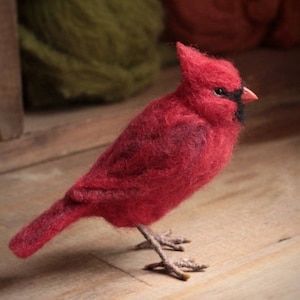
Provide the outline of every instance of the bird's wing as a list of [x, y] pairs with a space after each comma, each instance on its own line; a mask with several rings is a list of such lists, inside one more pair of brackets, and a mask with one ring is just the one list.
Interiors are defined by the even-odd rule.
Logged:
[[187, 119], [176, 123], [172, 126], [161, 126], [162, 124], [148, 128], [146, 133], [142, 125], [128, 127], [109, 149], [101, 156], [89, 172], [83, 177], [79, 181], [72, 189], [71, 193], [74, 200], [85, 202], [95, 202], [112, 196], [117, 198], [124, 197], [131, 197], [132, 194], [141, 193], [146, 185], [149, 190], [163, 187], [165, 185], [172, 185], [181, 184], [183, 177], [187, 176], [191, 173], [200, 157], [205, 141], [206, 130], [204, 125], [192, 119]]

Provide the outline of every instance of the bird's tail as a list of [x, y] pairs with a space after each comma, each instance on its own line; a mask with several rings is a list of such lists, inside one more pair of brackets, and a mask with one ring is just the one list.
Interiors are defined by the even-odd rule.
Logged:
[[91, 209], [88, 205], [75, 202], [66, 198], [63, 198], [58, 201], [51, 207], [15, 235], [11, 240], [9, 244], [9, 247], [15, 255], [21, 258], [25, 258], [31, 255], [41, 248], [46, 243], [71, 223], [82, 217], [90, 215]]

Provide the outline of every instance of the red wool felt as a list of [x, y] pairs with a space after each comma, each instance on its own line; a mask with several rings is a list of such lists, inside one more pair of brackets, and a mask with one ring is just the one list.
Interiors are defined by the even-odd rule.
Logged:
[[133, 119], [117, 139], [98, 159], [87, 174], [80, 178], [67, 192], [64, 198], [55, 203], [51, 208], [18, 233], [11, 241], [9, 247], [18, 256], [24, 258], [31, 255], [67, 226], [81, 217], [96, 216], [102, 217], [115, 226], [120, 227], [133, 227], [139, 224], [148, 225], [158, 220], [218, 174], [230, 159], [241, 125], [236, 116], [237, 102], [216, 95], [214, 89], [223, 88], [229, 93], [241, 89], [241, 80], [237, 71], [229, 62], [208, 57], [194, 49], [178, 43], [177, 47], [183, 75], [182, 81], [176, 91], [150, 103], [140, 115]]

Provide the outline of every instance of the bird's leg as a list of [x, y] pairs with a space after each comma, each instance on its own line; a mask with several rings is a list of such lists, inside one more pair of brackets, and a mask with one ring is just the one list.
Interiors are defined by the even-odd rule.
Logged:
[[203, 271], [208, 266], [196, 264], [193, 260], [189, 259], [180, 259], [172, 260], [167, 257], [163, 251], [162, 247], [159, 241], [157, 240], [155, 235], [150, 229], [143, 225], [139, 224], [137, 227], [139, 231], [140, 231], [147, 241], [157, 253], [161, 257], [161, 262], [157, 263], [150, 264], [145, 266], [145, 269], [149, 270], [153, 270], [159, 268], [164, 268], [170, 275], [174, 275], [178, 278], [182, 280], [188, 280], [190, 275], [181, 270], [181, 268], [185, 269], [189, 271]]
[[[151, 231], [151, 235], [155, 237], [155, 239], [159, 242], [161, 246], [165, 246], [172, 249], [176, 251], [184, 251], [184, 249], [180, 244], [186, 243], [190, 243], [191, 241], [190, 240], [183, 237], [171, 237], [172, 232], [173, 231], [169, 230], [161, 234], [158, 234], [154, 232], [149, 228], [147, 228], [150, 233]], [[147, 240], [135, 246], [136, 251], [137, 250], [142, 249], [153, 248], [153, 245]]]

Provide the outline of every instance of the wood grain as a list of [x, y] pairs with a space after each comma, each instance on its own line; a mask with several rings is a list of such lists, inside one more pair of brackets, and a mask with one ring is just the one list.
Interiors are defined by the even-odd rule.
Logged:
[[23, 110], [21, 90], [21, 81], [20, 66], [19, 51], [17, 31], [17, 22], [16, 5], [15, 0], [2, 0], [0, 3], [0, 77], [0, 140], [9, 140], [17, 137], [22, 133], [23, 127]]
[[211, 184], [196, 194], [153, 227], [157, 232], [172, 228], [177, 235], [188, 235], [193, 243], [186, 245], [186, 253], [168, 253], [173, 257], [188, 256], [196, 258], [199, 262], [209, 264], [210, 268], [204, 273], [193, 274], [190, 282], [184, 283], [160, 274], [152, 273], [142, 270], [144, 264], [157, 261], [157, 256], [151, 250], [133, 251], [132, 247], [143, 239], [136, 230], [116, 230], [101, 219], [93, 218], [80, 221], [63, 232], [34, 256], [26, 260], [18, 260], [5, 248], [13, 233], [35, 216], [45, 209], [66, 190], [75, 179], [86, 170], [102, 150], [97, 149], [1, 175], [0, 179], [1, 199], [1, 255], [0, 274], [3, 279], [0, 294], [3, 299], [20, 299], [39, 298], [46, 293], [46, 299], [97, 299], [101, 294], [101, 299], [154, 299], [179, 299], [228, 299], [252, 299], [258, 291], [261, 298], [292, 299], [300, 294], [298, 283], [300, 272], [300, 226], [299, 215], [300, 207], [298, 186], [300, 170], [299, 164], [294, 164], [299, 160], [300, 137], [264, 143], [260, 146], [245, 144], [238, 148], [232, 164]]

